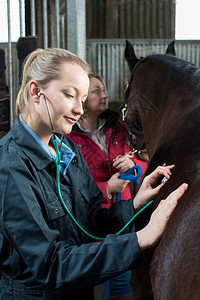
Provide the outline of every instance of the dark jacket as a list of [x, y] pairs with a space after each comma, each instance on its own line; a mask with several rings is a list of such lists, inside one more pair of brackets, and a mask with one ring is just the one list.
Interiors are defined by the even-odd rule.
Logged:
[[[56, 166], [54, 162], [25, 129], [20, 123], [16, 122], [9, 133], [0, 141], [0, 266], [6, 274], [1, 281], [0, 288], [0, 299], [93, 299], [89, 296], [92, 286], [98, 284], [129, 269], [135, 268], [139, 259], [139, 250], [137, 240], [133, 225], [125, 231], [131, 233], [118, 236], [112, 234], [105, 236], [109, 232], [113, 232], [120, 229], [133, 215], [132, 199], [126, 201], [122, 201], [108, 209], [101, 208], [102, 194], [90, 173], [86, 163], [77, 146], [69, 138], [64, 138], [64, 142], [71, 148], [75, 156], [68, 169], [69, 180], [61, 174], [61, 190], [65, 203], [78, 221], [86, 230], [101, 237], [106, 236], [104, 242], [95, 242], [80, 231], [65, 210], [59, 200], [56, 184]], [[119, 252], [123, 254], [119, 258]]]
[[[103, 194], [103, 197], [101, 206], [104, 208], [109, 208], [113, 202], [116, 202], [116, 194], [113, 194], [113, 199], [108, 199], [106, 190], [107, 186], [107, 182], [111, 177], [114, 174], [119, 171], [113, 167], [113, 160], [119, 155], [123, 155], [132, 151], [128, 145], [128, 141], [127, 137], [128, 133], [127, 130], [122, 122], [120, 122], [118, 113], [108, 109], [99, 117], [106, 120], [105, 125], [100, 129], [104, 132], [106, 141], [107, 155], [104, 152], [85, 132], [81, 130], [77, 124], [74, 125], [71, 133], [67, 135], [69, 137], [77, 144], [86, 161], [92, 175]], [[135, 153], [132, 159], [136, 164], [142, 166], [142, 177], [147, 167], [147, 163], [139, 159]], [[121, 194], [122, 199], [126, 200], [131, 198], [131, 193], [128, 184]]]

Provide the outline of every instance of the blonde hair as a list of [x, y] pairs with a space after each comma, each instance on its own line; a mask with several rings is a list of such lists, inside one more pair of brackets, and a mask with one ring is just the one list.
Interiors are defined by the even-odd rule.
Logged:
[[43, 49], [38, 49], [29, 54], [26, 59], [23, 68], [22, 79], [22, 83], [16, 99], [16, 114], [23, 112], [23, 110], [29, 106], [28, 97], [29, 96], [28, 85], [31, 80], [37, 81], [41, 88], [45, 88], [48, 83], [52, 80], [58, 79], [61, 75], [60, 68], [63, 63], [70, 63], [77, 64], [83, 68], [88, 74], [90, 70], [88, 63], [81, 59], [76, 55], [64, 49], [58, 48], [49, 48], [45, 50]]

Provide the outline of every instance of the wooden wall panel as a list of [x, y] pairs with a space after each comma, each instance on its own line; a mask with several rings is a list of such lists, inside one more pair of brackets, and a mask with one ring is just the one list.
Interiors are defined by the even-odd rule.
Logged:
[[173, 39], [175, 36], [175, 0], [86, 0], [87, 34], [87, 39], [93, 38], [97, 39], [108, 38], [130, 38], [134, 39], [141, 38], [145, 38], [149, 39], [154, 38]]

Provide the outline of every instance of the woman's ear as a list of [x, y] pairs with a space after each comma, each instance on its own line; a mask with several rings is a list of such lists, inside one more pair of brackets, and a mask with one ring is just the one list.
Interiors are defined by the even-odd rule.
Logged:
[[36, 82], [38, 81], [31, 80], [29, 83], [29, 94], [31, 98], [34, 102], [38, 103], [40, 99], [40, 96], [38, 94], [40, 91], [40, 87], [38, 83]]

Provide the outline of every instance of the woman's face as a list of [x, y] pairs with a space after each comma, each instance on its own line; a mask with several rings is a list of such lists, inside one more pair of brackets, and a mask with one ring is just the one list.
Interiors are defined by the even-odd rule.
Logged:
[[94, 77], [91, 77], [90, 79], [90, 83], [89, 87], [88, 96], [86, 103], [86, 107], [88, 112], [91, 113], [95, 113], [100, 114], [106, 110], [107, 110], [108, 106], [108, 95], [106, 90], [104, 86], [100, 80]]
[[[70, 133], [74, 124], [80, 117], [83, 113], [83, 104], [86, 100], [88, 94], [89, 82], [88, 74], [83, 68], [76, 64], [63, 63], [62, 67], [61, 65], [60, 75], [58, 79], [50, 81], [47, 87], [41, 91], [45, 95], [53, 122], [54, 130], [59, 133], [64, 134]], [[43, 96], [40, 96], [40, 102], [41, 106], [39, 111], [41, 119], [45, 128], [45, 124], [49, 128], [50, 123], [47, 110]]]

